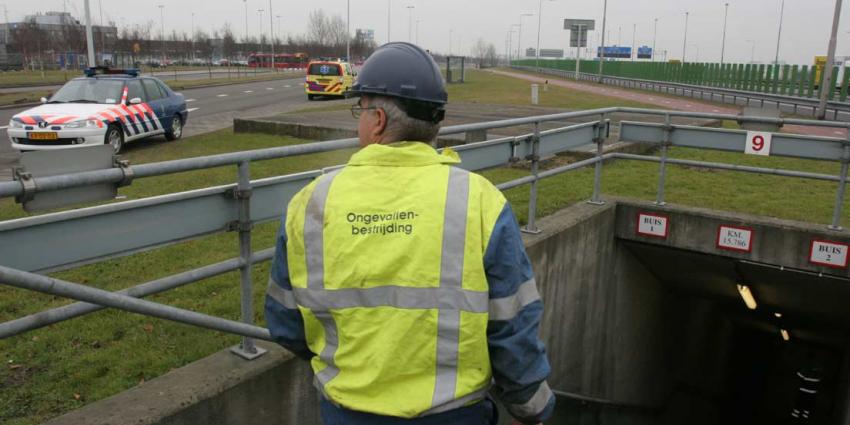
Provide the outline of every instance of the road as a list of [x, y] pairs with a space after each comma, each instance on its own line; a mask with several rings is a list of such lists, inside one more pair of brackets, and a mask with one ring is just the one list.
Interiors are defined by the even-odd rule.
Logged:
[[[184, 137], [202, 134], [230, 127], [234, 118], [269, 116], [311, 106], [314, 102], [307, 101], [303, 86], [303, 76], [294, 79], [266, 81], [214, 87], [189, 89], [182, 92], [186, 99], [189, 112], [189, 120], [185, 128]], [[12, 116], [27, 108], [0, 110], [0, 181], [11, 179], [11, 168], [17, 163], [18, 153], [12, 149], [6, 130], [8, 123]], [[165, 138], [161, 136], [129, 143], [125, 150], [142, 149], [161, 143]], [[333, 99], [329, 102], [339, 102]]]

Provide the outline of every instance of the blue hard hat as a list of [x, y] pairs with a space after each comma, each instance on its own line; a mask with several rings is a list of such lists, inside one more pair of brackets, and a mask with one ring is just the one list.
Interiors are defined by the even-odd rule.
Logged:
[[379, 47], [362, 66], [355, 83], [350, 90], [350, 95], [359, 96], [372, 94], [402, 99], [409, 115], [422, 119], [432, 119], [435, 117], [416, 117], [427, 110], [440, 111], [447, 102], [448, 96], [440, 69], [430, 54], [414, 44], [402, 42], [392, 42]]

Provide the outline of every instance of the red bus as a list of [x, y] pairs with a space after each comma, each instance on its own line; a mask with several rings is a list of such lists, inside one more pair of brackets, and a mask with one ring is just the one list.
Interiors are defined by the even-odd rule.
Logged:
[[[287, 53], [274, 54], [274, 62], [275, 68], [282, 69], [305, 69], [309, 61], [308, 55], [304, 53], [289, 54]], [[271, 68], [272, 56], [271, 54], [261, 53], [251, 53], [248, 58], [248, 66], [254, 68]]]

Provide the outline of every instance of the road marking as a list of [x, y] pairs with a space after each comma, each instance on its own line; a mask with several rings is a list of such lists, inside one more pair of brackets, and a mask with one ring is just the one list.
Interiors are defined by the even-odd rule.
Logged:
[[285, 85], [284, 88], [291, 88], [291, 85]]
[[191, 108], [187, 109], [187, 112], [191, 112], [201, 109], [199, 108]]
[[187, 103], [195, 102], [197, 100], [195, 99], [188, 99], [184, 101]]
[[245, 90], [247, 91], [243, 91], [243, 93], [253, 93], [253, 90]]
[[0, 130], [3, 130], [8, 128], [8, 126], [0, 126]]
[[226, 97], [229, 95], [227, 94], [221, 94], [217, 95], [217, 97]]
[[[834, 134], [840, 135], [843, 134], [842, 131], [838, 130], [834, 130]], [[0, 127], [0, 129], [5, 128], [7, 127]]]
[[266, 90], [274, 90], [274, 88], [268, 87], [267, 86]]

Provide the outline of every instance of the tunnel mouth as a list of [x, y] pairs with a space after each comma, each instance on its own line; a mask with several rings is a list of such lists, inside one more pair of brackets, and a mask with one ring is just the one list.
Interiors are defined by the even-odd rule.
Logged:
[[656, 423], [673, 424], [685, 419], [690, 424], [782, 424], [786, 423], [839, 424], [847, 391], [846, 369], [850, 324], [850, 279], [829, 274], [819, 273], [629, 240], [618, 240], [624, 255], [633, 256], [659, 283], [655, 288], [663, 299], [660, 305], [664, 310], [663, 339], [669, 347], [661, 353], [669, 369], [655, 384], [666, 386], [668, 396], [657, 401]]

